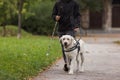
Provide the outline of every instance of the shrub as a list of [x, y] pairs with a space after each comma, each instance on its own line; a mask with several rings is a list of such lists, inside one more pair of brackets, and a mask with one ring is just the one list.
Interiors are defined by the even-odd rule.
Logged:
[[39, 34], [50, 35], [53, 29], [54, 23], [51, 17], [51, 14], [53, 6], [53, 2], [49, 1], [44, 1], [42, 2], [38, 2], [34, 4], [29, 7], [29, 10], [33, 15], [29, 17], [23, 21], [23, 28], [28, 31], [33, 33], [34, 34]]
[[[7, 25], [6, 28], [6, 36], [17, 36], [18, 31], [18, 27], [13, 25]], [[22, 34], [22, 36], [30, 36], [32, 35], [23, 30], [21, 30]], [[1, 37], [3, 33], [3, 29], [0, 25], [0, 35]]]

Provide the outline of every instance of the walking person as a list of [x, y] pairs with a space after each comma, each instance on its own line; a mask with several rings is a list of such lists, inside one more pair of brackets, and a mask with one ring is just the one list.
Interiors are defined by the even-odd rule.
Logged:
[[[52, 17], [54, 20], [58, 22], [58, 32], [59, 38], [63, 35], [70, 35], [74, 37], [75, 37], [75, 31], [79, 28], [80, 24], [80, 18], [79, 7], [77, 3], [78, 2], [76, 2], [73, 0], [58, 0], [55, 4], [53, 8]], [[67, 65], [66, 62], [66, 58], [63, 47], [62, 45], [62, 49], [64, 61], [65, 62], [64, 67], [64, 71], [68, 71]]]

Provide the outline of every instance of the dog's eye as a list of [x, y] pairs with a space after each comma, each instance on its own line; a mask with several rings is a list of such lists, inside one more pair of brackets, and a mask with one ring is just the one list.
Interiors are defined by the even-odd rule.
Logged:
[[70, 40], [68, 37], [67, 40]]
[[65, 40], [65, 38], [62, 39]]

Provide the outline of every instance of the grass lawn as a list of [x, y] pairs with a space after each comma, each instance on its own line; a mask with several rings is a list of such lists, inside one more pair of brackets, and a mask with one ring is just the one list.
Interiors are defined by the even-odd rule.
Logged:
[[[52, 41], [51, 41], [49, 37], [41, 36], [32, 36], [28, 37], [24, 37], [20, 39], [18, 39], [15, 37], [0, 37], [0, 80], [28, 80], [28, 78], [29, 78], [36, 75], [41, 71], [42, 71], [47, 67], [49, 66], [59, 58], [61, 57], [61, 49], [58, 38]], [[51, 47], [49, 53], [50, 54], [46, 54], [46, 53], [48, 49], [49, 44], [50, 46], [50, 42], [53, 42], [51, 43]]]

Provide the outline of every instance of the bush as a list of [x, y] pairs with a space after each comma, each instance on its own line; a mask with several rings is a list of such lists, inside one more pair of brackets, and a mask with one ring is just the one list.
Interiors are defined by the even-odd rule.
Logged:
[[[17, 36], [18, 31], [18, 27], [13, 25], [7, 25], [6, 28], [6, 36]], [[22, 29], [21, 32], [22, 32], [22, 36], [30, 36], [32, 35], [28, 33]], [[1, 37], [3, 33], [3, 29], [1, 25], [0, 27], [0, 35]]]
[[53, 29], [54, 23], [51, 17], [52, 10], [53, 6], [53, 2], [49, 1], [45, 1], [41, 2], [38, 2], [30, 6], [29, 10], [33, 15], [29, 17], [23, 21], [23, 28], [28, 31], [34, 34], [35, 34], [50, 35]]

